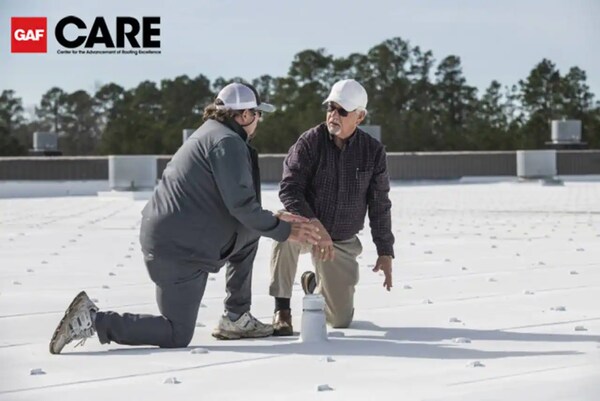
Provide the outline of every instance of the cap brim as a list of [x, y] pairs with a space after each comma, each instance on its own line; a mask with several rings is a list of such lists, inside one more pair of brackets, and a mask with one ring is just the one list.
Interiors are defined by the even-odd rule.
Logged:
[[262, 103], [255, 108], [255, 109], [260, 111], [270, 113], [275, 111], [276, 109], [276, 107], [270, 104], [266, 103]]
[[336, 103], [346, 110], [350, 112], [355, 110], [357, 108], [352, 105], [351, 105], [340, 100], [336, 98], [329, 97], [321, 104], [325, 104], [329, 102], [333, 102]]

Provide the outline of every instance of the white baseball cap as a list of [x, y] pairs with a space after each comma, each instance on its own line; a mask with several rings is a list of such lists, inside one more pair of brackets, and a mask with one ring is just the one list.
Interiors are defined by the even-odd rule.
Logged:
[[346, 79], [336, 82], [332, 87], [330, 93], [326, 100], [322, 103], [324, 104], [328, 102], [334, 102], [338, 104], [346, 110], [350, 112], [360, 108], [366, 109], [368, 98], [367, 93], [364, 87], [354, 79]]
[[217, 109], [229, 109], [236, 110], [255, 109], [264, 112], [272, 112], [276, 109], [273, 105], [261, 102], [259, 95], [255, 88], [249, 84], [235, 83], [231, 83], [223, 88], [217, 95], [217, 99], [224, 103], [221, 105], [217, 105]]

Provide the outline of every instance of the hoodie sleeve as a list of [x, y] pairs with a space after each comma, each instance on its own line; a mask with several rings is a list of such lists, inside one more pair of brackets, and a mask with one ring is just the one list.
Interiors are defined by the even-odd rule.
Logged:
[[248, 150], [245, 144], [236, 138], [224, 138], [209, 151], [209, 160], [215, 181], [225, 205], [229, 211], [240, 223], [264, 236], [283, 242], [289, 237], [291, 230], [291, 224], [278, 219], [269, 211], [263, 209], [257, 199], [251, 172], [252, 170]]

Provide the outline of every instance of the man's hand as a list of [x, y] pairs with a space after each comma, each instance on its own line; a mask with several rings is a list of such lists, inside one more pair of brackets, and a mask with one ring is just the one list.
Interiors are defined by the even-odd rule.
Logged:
[[289, 223], [298, 222], [306, 223], [310, 221], [311, 220], [307, 218], [302, 216], [296, 215], [286, 211], [280, 211], [275, 214], [275, 218], [276, 217], [281, 220]]
[[319, 228], [313, 224], [308, 222], [290, 222], [291, 230], [290, 234], [288, 238], [289, 241], [298, 242], [303, 244], [307, 243], [313, 245], [317, 245], [321, 238], [319, 234]]
[[322, 236], [318, 244], [314, 245], [312, 250], [313, 256], [317, 259], [324, 261], [333, 261], [335, 257], [335, 253], [332, 240], [329, 234], [322, 224], [318, 219], [314, 219], [310, 221], [319, 229], [319, 234]]
[[383, 285], [389, 292], [392, 286], [392, 257], [383, 255], [378, 257], [376, 264], [372, 271], [375, 272], [382, 271], [385, 276]]

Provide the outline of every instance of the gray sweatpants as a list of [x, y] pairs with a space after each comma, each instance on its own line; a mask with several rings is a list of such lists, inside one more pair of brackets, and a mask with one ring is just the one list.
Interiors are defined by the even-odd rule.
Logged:
[[[362, 246], [357, 236], [348, 240], [340, 241], [334, 241], [335, 257], [334, 261], [322, 261], [312, 256], [312, 262], [315, 267], [317, 282], [316, 292], [323, 295], [326, 305], [325, 312], [327, 321], [333, 328], [343, 328], [348, 327], [352, 320], [354, 311], [354, 298], [355, 288], [359, 278], [359, 269], [357, 258], [362, 252]], [[294, 279], [296, 275], [299, 255], [311, 251], [311, 246], [302, 245], [288, 241], [284, 242], [274, 241], [271, 259], [271, 279], [269, 291], [272, 297], [291, 298]]]
[[[167, 260], [151, 254], [145, 254], [144, 259], [150, 277], [156, 285], [156, 299], [161, 316], [145, 315], [126, 313], [109, 312], [97, 312], [95, 324], [100, 343], [114, 342], [128, 345], [153, 345], [165, 348], [187, 347], [193, 337], [198, 311], [207, 284], [208, 273], [200, 266]], [[226, 286], [227, 296], [224, 302], [226, 311], [242, 314], [250, 310], [251, 302], [251, 281], [253, 264], [258, 246], [258, 240], [250, 243], [229, 257], [226, 269]]]

